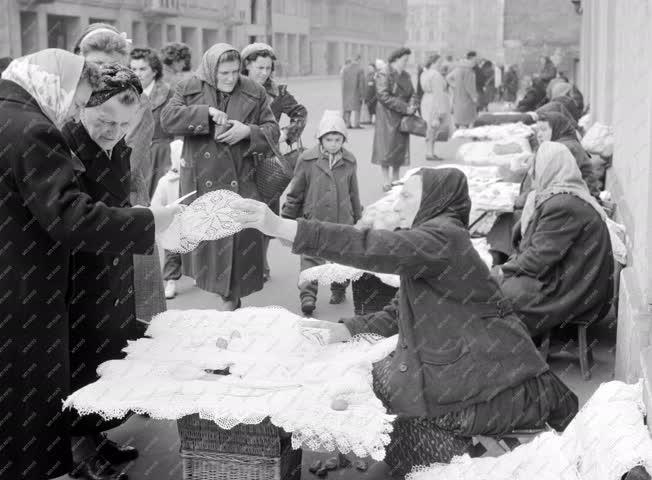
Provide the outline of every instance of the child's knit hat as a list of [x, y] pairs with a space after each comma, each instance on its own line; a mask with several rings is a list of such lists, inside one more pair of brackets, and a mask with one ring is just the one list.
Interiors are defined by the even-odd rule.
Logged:
[[332, 133], [334, 132], [339, 133], [344, 136], [345, 141], [348, 140], [348, 134], [346, 125], [341, 115], [340, 111], [332, 110], [326, 110], [321, 118], [317, 134], [317, 138], [320, 139], [328, 133]]

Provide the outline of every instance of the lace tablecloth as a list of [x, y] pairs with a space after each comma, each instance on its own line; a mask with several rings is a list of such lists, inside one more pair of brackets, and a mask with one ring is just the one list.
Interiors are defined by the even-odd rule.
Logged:
[[471, 458], [467, 455], [455, 457], [449, 465], [438, 464], [417, 467], [407, 476], [407, 480], [465, 480], [469, 479], [488, 480], [529, 480], [534, 478], [545, 480], [620, 480], [622, 476], [636, 466], [644, 466], [648, 472], [652, 472], [652, 440], [644, 422], [645, 409], [642, 400], [642, 383], [630, 385], [615, 381], [602, 384], [562, 434], [550, 432], [541, 434], [535, 440], [497, 458]]
[[169, 311], [154, 317], [146, 333], [151, 337], [129, 342], [126, 359], [105, 362], [98, 368], [99, 380], [73, 393], [64, 403], [64, 408], [74, 408], [82, 414], [96, 413], [107, 419], [121, 418], [131, 411], [159, 419], [178, 419], [186, 415], [198, 413], [200, 417], [214, 421], [222, 428], [231, 428], [239, 423], [256, 424], [269, 417], [273, 424], [292, 433], [293, 446], [319, 450], [350, 452], [362, 457], [370, 456], [377, 460], [383, 460], [394, 416], [388, 414], [372, 390], [372, 364], [388, 355], [396, 347], [396, 338], [356, 337], [350, 342], [327, 345], [324, 330], [303, 327], [301, 318], [281, 308], [246, 308], [232, 312], [220, 312], [208, 310]]
[[453, 134], [453, 138], [467, 138], [475, 140], [501, 140], [515, 138], [527, 138], [535, 133], [531, 127], [519, 122], [515, 123], [496, 125], [490, 125], [467, 129], [459, 129]]

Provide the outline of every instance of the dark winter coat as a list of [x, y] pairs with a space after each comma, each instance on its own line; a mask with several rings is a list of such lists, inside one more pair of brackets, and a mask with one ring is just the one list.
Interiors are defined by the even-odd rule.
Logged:
[[345, 66], [342, 73], [342, 107], [343, 111], [360, 111], [366, 88], [366, 81], [364, 69], [358, 62], [354, 62], [349, 65]]
[[479, 92], [476, 86], [476, 74], [471, 62], [464, 60], [447, 76], [447, 81], [453, 88], [453, 109], [454, 121], [456, 125], [472, 125], [477, 117], [477, 110], [479, 99]]
[[510, 102], [514, 102], [517, 96], [519, 88], [519, 83], [518, 74], [512, 67], [506, 71], [503, 81], [504, 95], [504, 100]]
[[379, 71], [376, 77], [376, 86], [378, 102], [376, 106], [376, 118], [372, 156], [372, 163], [377, 165], [397, 167], [409, 165], [409, 134], [399, 131], [401, 120], [407, 113], [408, 106], [412, 103], [416, 104], [415, 91], [409, 73], [404, 71], [400, 73], [389, 65]]
[[171, 156], [170, 143], [174, 137], [162, 129], [160, 121], [160, 116], [163, 108], [172, 97], [173, 92], [167, 84], [161, 80], [156, 80], [153, 89], [149, 98], [149, 107], [152, 112], [154, 123], [154, 129], [151, 146], [151, 165], [150, 177], [145, 180], [148, 182], [149, 196], [151, 200], [159, 181], [169, 170], [171, 166]]
[[545, 86], [541, 80], [535, 80], [532, 85], [532, 86], [527, 89], [523, 98], [519, 102], [516, 109], [520, 112], [532, 112], [545, 104], [548, 100], [546, 96]]
[[[327, 260], [376, 272], [399, 274], [401, 279], [399, 305], [397, 350], [392, 354], [389, 385], [391, 392], [391, 409], [395, 414], [415, 416], [437, 416], [491, 399], [500, 392], [546, 371], [548, 367], [538, 353], [525, 328], [515, 315], [511, 314], [497, 284], [490, 276], [489, 270], [473, 247], [468, 232], [470, 202], [465, 176], [456, 169], [424, 170], [424, 195], [412, 229], [394, 231], [366, 229], [312, 221], [300, 220], [293, 248], [294, 253], [318, 256]], [[352, 334], [364, 327], [348, 321]], [[390, 321], [388, 328], [393, 332]]]
[[349, 225], [353, 225], [361, 218], [362, 210], [359, 195], [356, 160], [352, 153], [344, 148], [342, 158], [330, 170], [328, 157], [322, 153], [318, 145], [300, 154], [294, 177], [290, 185], [282, 213], [285, 218], [305, 218]]
[[[234, 191], [243, 197], [260, 199], [255, 180], [254, 153], [271, 153], [269, 143], [278, 143], [279, 127], [272, 112], [265, 88], [241, 75], [230, 96], [220, 99], [214, 88], [196, 77], [179, 83], [173, 97], [164, 108], [161, 115], [161, 126], [171, 134], [184, 136], [184, 165], [180, 170], [180, 194], [184, 195], [196, 190], [199, 196], [208, 192], [222, 189]], [[231, 237], [203, 243], [185, 258], [183, 263], [185, 273], [193, 277], [201, 289], [218, 294], [225, 298], [236, 300], [261, 289], [263, 284], [263, 236], [257, 231], [249, 229]], [[210, 106], [226, 112], [229, 119], [239, 120], [251, 128], [251, 137], [232, 146], [214, 141], [215, 127], [210, 118], [208, 112]]]
[[366, 78], [367, 84], [365, 94], [365, 103], [367, 106], [370, 115], [375, 115], [376, 106], [377, 102], [376, 85], [376, 81], [375, 79], [376, 75], [375, 71], [367, 73]]
[[61, 412], [62, 401], [70, 394], [68, 290], [70, 251], [83, 251], [119, 254], [148, 253], [154, 246], [153, 216], [148, 209], [116, 209], [93, 201], [89, 196], [80, 192], [69, 149], [63, 136], [42, 112], [36, 102], [23, 88], [8, 80], [0, 80], [0, 143], [3, 147], [0, 156], [0, 263], [2, 270], [0, 277], [0, 336], [2, 343], [0, 350], [0, 382], [1, 387], [0, 403], [3, 419], [0, 431], [0, 451], [1, 479], [41, 479], [62, 476], [70, 467], [70, 446], [68, 412]]
[[[70, 270], [70, 302], [71, 390], [75, 391], [97, 380], [96, 368], [105, 361], [124, 357], [122, 350], [127, 344], [127, 340], [132, 340], [144, 335], [144, 325], [136, 320], [134, 296], [134, 275], [133, 254], [93, 253], [80, 251], [71, 255]], [[122, 139], [113, 149], [111, 158], [93, 141], [82, 124], [72, 122], [67, 125], [63, 132], [72, 152], [81, 164], [78, 178], [81, 189], [95, 201], [101, 202], [111, 207], [130, 207], [130, 149]], [[74, 431], [77, 435], [103, 431], [113, 426], [106, 424], [95, 425], [93, 416], [74, 420]]]
[[569, 194], [558, 194], [545, 201], [537, 208], [525, 234], [518, 244], [516, 252], [502, 267], [505, 277], [501, 286], [504, 293], [514, 303], [516, 311], [533, 336], [547, 331], [554, 327], [576, 321], [591, 323], [601, 319], [608, 313], [613, 295], [613, 273], [614, 263], [609, 233], [605, 223], [591, 206], [582, 200]]

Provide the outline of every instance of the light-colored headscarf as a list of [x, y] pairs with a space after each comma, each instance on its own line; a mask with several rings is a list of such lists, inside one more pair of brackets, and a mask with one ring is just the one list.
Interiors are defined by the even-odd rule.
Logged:
[[43, 112], [55, 125], [58, 129], [62, 128], [68, 118], [68, 114], [73, 101], [76, 89], [80, 79], [84, 64], [84, 58], [64, 50], [56, 49], [46, 49], [33, 54], [13, 60], [3, 73], [2, 78], [16, 83], [28, 92], [36, 101]]
[[572, 89], [572, 84], [565, 82], [558, 82], [552, 86], [551, 91], [551, 98], [561, 97], [566, 96], [570, 93]]
[[202, 58], [201, 63], [195, 73], [196, 77], [205, 82], [217, 90], [217, 69], [220, 57], [225, 53], [231, 51], [235, 51], [239, 56], [239, 52], [231, 45], [226, 43], [219, 43], [214, 45], [205, 52]]
[[544, 202], [551, 197], [558, 194], [570, 194], [583, 200], [596, 210], [602, 219], [606, 220], [606, 214], [604, 210], [590, 193], [586, 184], [583, 179], [576, 161], [569, 149], [563, 144], [555, 142], [543, 142], [537, 152], [533, 165], [534, 177], [532, 185], [533, 189], [528, 195], [521, 218], [521, 231], [524, 235], [536, 209]]

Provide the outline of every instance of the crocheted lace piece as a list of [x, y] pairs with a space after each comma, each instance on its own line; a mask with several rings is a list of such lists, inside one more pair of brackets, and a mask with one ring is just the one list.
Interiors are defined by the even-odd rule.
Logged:
[[622, 476], [636, 466], [644, 466], [648, 472], [652, 470], [652, 440], [644, 424], [644, 406], [642, 400], [642, 383], [630, 385], [614, 381], [601, 385], [563, 433], [546, 432], [536, 437], [533, 441], [497, 458], [471, 458], [467, 455], [455, 457], [451, 463], [417, 467], [407, 476], [407, 480], [433, 480], [437, 479], [458, 480], [466, 479], [499, 480], [509, 479], [524, 480], [536, 479], [565, 480], [620, 480]]
[[453, 134], [453, 138], [469, 138], [475, 140], [509, 140], [515, 138], [527, 138], [535, 133], [531, 127], [519, 122], [499, 125], [492, 125], [484, 126], [468, 129], [459, 129]]
[[338, 264], [326, 264], [309, 268], [301, 272], [299, 276], [299, 285], [315, 281], [320, 285], [327, 286], [334, 282], [339, 283], [343, 283], [349, 280], [354, 281], [360, 279], [364, 273], [369, 273], [379, 278], [385, 284], [395, 288], [400, 287], [400, 279], [399, 275], [376, 273]]
[[387, 356], [396, 348], [396, 337], [384, 339], [376, 336], [358, 336], [345, 343], [327, 344], [328, 338], [320, 328], [302, 327], [302, 318], [278, 308], [246, 308], [233, 312], [220, 312], [208, 310], [169, 311], [154, 317], [147, 331], [149, 337], [130, 342], [125, 349], [127, 358], [105, 362], [98, 368], [99, 380], [73, 393], [64, 404], [64, 408], [74, 408], [81, 414], [97, 413], [106, 419], [119, 418], [131, 411], [160, 419], [176, 419], [196, 413], [226, 429], [242, 424], [257, 424], [269, 416], [272, 423], [292, 433], [293, 448], [306, 447], [313, 450], [339, 451], [379, 460], [384, 458], [394, 417], [388, 414], [372, 390], [372, 364]]
[[187, 253], [197, 248], [202, 241], [215, 240], [233, 235], [243, 229], [240, 223], [234, 220], [234, 211], [230, 208], [231, 203], [241, 197], [237, 194], [228, 190], [217, 190], [205, 194], [198, 198], [176, 215], [169, 227], [157, 237], [157, 241], [167, 250], [182, 253]]

